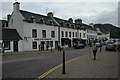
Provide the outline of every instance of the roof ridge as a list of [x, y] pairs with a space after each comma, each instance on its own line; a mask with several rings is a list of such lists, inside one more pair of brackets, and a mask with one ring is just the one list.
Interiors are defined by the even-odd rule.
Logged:
[[28, 11], [23, 10], [19, 10], [19, 11], [23, 11], [29, 13], [36, 15], [38, 15], [42, 16], [47, 17], [47, 16], [36, 13], [35, 13]]

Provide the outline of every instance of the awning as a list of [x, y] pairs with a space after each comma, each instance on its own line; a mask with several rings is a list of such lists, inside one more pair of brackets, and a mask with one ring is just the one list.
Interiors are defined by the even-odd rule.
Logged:
[[4, 28], [2, 31], [2, 39], [5, 40], [22, 40], [22, 39], [16, 30], [17, 29], [12, 29]]

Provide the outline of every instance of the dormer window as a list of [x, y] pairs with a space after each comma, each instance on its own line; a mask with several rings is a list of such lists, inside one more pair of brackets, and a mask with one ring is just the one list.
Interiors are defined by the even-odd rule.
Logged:
[[76, 26], [74, 24], [70, 24], [72, 25], [70, 26], [74, 28]]
[[43, 18], [42, 18], [38, 21], [43, 24], [44, 22]]
[[70, 24], [68, 23], [65, 25], [68, 27], [70, 27]]
[[35, 17], [33, 16], [31, 16], [30, 19], [32, 22], [35, 22]]
[[51, 20], [48, 21], [52, 26], [53, 22], [52, 20]]

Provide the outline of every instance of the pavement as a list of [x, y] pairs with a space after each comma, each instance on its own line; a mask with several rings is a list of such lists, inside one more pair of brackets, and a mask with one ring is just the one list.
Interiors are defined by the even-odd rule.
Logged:
[[[52, 52], [50, 48], [49, 50], [44, 50], [44, 51], [19, 51], [19, 52], [5, 52], [5, 53], [1, 53], [2, 54], [2, 56], [9, 56], [9, 55], [27, 55], [27, 54], [55, 53], [59, 51], [57, 49], [52, 49]], [[67, 50], [73, 50], [74, 48], [73, 47], [67, 47], [63, 49], [67, 51]], [[63, 51], [61, 50], [61, 51]], [[59, 52], [60, 52], [60, 51]]]
[[110, 52], [105, 51], [99, 52], [98, 50], [97, 55], [97, 59], [95, 60], [93, 60], [93, 58], [92, 54], [88, 54], [83, 56], [81, 56], [78, 58], [67, 63], [66, 63], [65, 67], [66, 65], [65, 72], [67, 73], [63, 74], [62, 73], [62, 66], [58, 68], [54, 71], [45, 77], [44, 79], [46, 79], [50, 78], [48, 79], [52, 78], [50, 79], [55, 78], [118, 78], [118, 52]]

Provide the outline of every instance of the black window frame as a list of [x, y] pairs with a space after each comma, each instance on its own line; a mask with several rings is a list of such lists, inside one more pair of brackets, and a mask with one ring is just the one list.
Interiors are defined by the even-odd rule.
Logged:
[[69, 32], [65, 31], [65, 37], [68, 37], [68, 33]]
[[50, 41], [50, 47], [53, 47], [53, 41]]
[[64, 31], [61, 31], [61, 37], [64, 37]]
[[81, 38], [81, 34], [80, 32], [80, 36]]
[[[10, 50], [10, 42], [11, 41], [8, 40], [4, 41], [4, 50]], [[7, 49], [6, 46], [7, 45], [8, 45]], [[6, 44], [6, 43], [7, 43], [8, 44]]]
[[73, 35], [72, 36], [74, 37], [74, 32], [72, 33]]
[[77, 36], [77, 32], [75, 32], [76, 38]]
[[69, 32], [69, 37], [71, 37], [71, 32]]
[[55, 38], [55, 31], [51, 31], [51, 38]]
[[46, 30], [42, 30], [42, 38], [46, 38]]
[[[32, 38], [37, 38], [37, 29], [32, 29]], [[35, 31], [35, 32], [34, 33], [34, 31]]]
[[85, 33], [83, 33], [83, 37], [85, 37]]
[[[32, 44], [32, 49], [37, 49], [37, 41], [33, 41]], [[34, 48], [34, 42], [36, 44]]]

